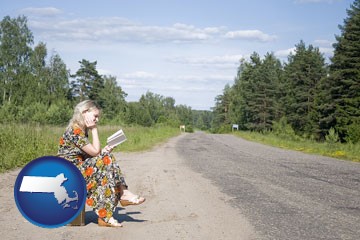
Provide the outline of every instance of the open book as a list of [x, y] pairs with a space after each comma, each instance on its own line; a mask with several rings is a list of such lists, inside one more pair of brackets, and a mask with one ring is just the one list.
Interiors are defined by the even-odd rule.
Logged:
[[127, 139], [122, 129], [119, 130], [109, 137], [107, 139], [107, 145], [113, 148], [127, 140]]

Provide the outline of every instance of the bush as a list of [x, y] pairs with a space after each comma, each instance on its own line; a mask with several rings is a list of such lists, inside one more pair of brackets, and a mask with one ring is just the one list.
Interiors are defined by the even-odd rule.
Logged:
[[333, 144], [337, 143], [339, 140], [340, 139], [338, 134], [335, 130], [334, 128], [331, 128], [328, 133], [329, 134], [325, 136], [326, 143]]
[[213, 133], [217, 133], [221, 134], [226, 133], [230, 133], [231, 131], [231, 126], [227, 124], [222, 124], [224, 125], [220, 125], [219, 127], [211, 129], [212, 134]]
[[356, 143], [360, 142], [360, 121], [358, 121], [353, 123], [347, 127], [347, 137], [345, 138], [346, 142], [351, 143]]
[[189, 133], [193, 133], [194, 131], [193, 127], [191, 126], [193, 125], [187, 125], [185, 129], [185, 131]]
[[17, 108], [10, 103], [6, 103], [1, 106], [0, 107], [0, 122], [3, 123], [7, 123], [15, 121], [17, 110]]
[[272, 132], [276, 135], [280, 137], [282, 137], [293, 140], [300, 140], [300, 137], [296, 135], [296, 134], [291, 125], [287, 122], [287, 118], [286, 117], [282, 117], [278, 122], [274, 121], [272, 125]]
[[59, 103], [61, 104], [52, 104], [47, 111], [45, 115], [46, 122], [49, 124], [52, 124], [57, 125], [67, 123], [70, 118], [71, 118], [72, 112], [73, 111], [68, 105], [64, 103]]

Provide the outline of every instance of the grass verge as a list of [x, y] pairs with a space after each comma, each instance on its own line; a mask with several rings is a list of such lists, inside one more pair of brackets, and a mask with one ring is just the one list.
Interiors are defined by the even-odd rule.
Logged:
[[297, 137], [295, 140], [290, 136], [278, 136], [272, 133], [268, 133], [264, 134], [256, 132], [249, 132], [240, 131], [232, 134], [248, 140], [286, 149], [294, 150], [303, 152], [313, 154], [332, 157], [340, 159], [353, 161], [356, 162], [360, 162], [360, 143], [355, 144], [331, 143], [322, 142], [318, 142], [310, 140]]
[[[41, 156], [56, 155], [60, 137], [63, 133], [66, 127], [54, 126], [48, 126], [24, 124], [5, 124], [0, 127], [0, 172], [2, 172], [26, 165], [30, 161]], [[100, 126], [99, 129], [100, 141], [104, 147], [106, 143], [106, 138], [122, 127], [128, 139], [128, 140], [114, 150], [114, 152], [120, 151], [125, 152], [143, 151], [151, 148], [158, 144], [166, 141], [166, 140], [179, 134], [179, 129], [167, 126], [158, 126], [150, 128], [142, 127], [138, 126], [134, 127], [123, 126], [125, 127], [115, 126]]]

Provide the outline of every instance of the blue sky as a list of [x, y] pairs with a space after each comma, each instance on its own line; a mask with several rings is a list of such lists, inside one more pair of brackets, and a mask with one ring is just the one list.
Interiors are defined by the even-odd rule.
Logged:
[[46, 43], [50, 55], [54, 52], [58, 53], [73, 74], [78, 69], [80, 60], [97, 61], [97, 68], [100, 74], [116, 76], [119, 84], [128, 95], [127, 101], [138, 101], [141, 95], [149, 91], [168, 97], [173, 97], [177, 104], [184, 104], [198, 110], [210, 110], [214, 105], [214, 98], [221, 93], [225, 85], [233, 83], [241, 57], [247, 59], [254, 51], [263, 56], [268, 52], [273, 52], [281, 61], [286, 61], [288, 54], [300, 40], [319, 48], [326, 58], [332, 55], [332, 44], [335, 40], [335, 35], [340, 33], [338, 26], [347, 17], [346, 10], [350, 8], [352, 0], [198, 0], [105, 0], [101, 1], [67, 0], [15, 0], [7, 1], [1, 0], [0, 17], [25, 15], [28, 19], [28, 26], [35, 36], [35, 45], [40, 41]]

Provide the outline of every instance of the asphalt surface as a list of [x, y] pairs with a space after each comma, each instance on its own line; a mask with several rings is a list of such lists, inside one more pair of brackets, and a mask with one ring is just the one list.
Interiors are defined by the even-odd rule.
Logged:
[[228, 203], [240, 210], [241, 214], [248, 219], [262, 239], [292, 239], [297, 240], [324, 239], [328, 240], [337, 239], [360, 239], [360, 164], [352, 162], [301, 153], [267, 146], [251, 142], [229, 135], [206, 134], [201, 132], [197, 132], [181, 138], [176, 147], [177, 152], [191, 168], [212, 181], [219, 189], [232, 198]]

